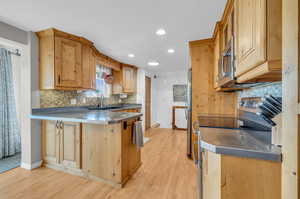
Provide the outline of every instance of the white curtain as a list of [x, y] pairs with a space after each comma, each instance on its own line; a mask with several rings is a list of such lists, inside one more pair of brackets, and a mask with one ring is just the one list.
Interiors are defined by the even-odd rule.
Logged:
[[13, 75], [12, 60], [10, 52], [3, 48], [0, 48], [0, 159], [6, 157], [11, 156], [21, 151], [21, 140], [19, 124], [18, 120], [16, 107], [14, 86]]

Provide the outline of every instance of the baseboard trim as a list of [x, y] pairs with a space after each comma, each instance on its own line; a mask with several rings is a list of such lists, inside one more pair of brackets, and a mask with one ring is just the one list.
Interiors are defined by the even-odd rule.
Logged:
[[42, 163], [42, 159], [41, 161], [35, 162], [31, 164], [26, 163], [22, 162], [21, 164], [21, 168], [25, 168], [24, 169], [30, 170], [41, 167]]

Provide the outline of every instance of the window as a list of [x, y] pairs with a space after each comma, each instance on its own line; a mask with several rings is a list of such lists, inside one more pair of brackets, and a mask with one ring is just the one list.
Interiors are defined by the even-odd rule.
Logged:
[[97, 65], [96, 70], [96, 91], [98, 95], [98, 96], [102, 96], [102, 95], [107, 98], [108, 97], [110, 97], [112, 93], [112, 85], [105, 82], [104, 77], [105, 74], [109, 74], [110, 75], [112, 74], [112, 70], [109, 68], [103, 66]]

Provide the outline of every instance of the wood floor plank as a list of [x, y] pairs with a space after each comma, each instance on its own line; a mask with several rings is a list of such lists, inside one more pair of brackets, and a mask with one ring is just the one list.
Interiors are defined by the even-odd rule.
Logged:
[[186, 157], [186, 132], [182, 131], [174, 131], [170, 129], [151, 129], [145, 133], [151, 139], [142, 150], [142, 165], [135, 175], [128, 182], [123, 189], [114, 188], [106, 184], [86, 179], [82, 177], [75, 176], [65, 173], [46, 168], [41, 168], [29, 171], [19, 168], [0, 174], [0, 198], [3, 199], [59, 199], [148, 199], [196, 199], [196, 168], [193, 162]]

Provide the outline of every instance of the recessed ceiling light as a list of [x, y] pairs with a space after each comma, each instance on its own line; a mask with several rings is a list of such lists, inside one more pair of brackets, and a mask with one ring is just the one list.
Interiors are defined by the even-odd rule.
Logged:
[[159, 64], [159, 63], [155, 61], [148, 62], [148, 65], [151, 66], [158, 66]]
[[176, 51], [173, 49], [168, 49], [168, 53], [174, 53]]
[[157, 35], [161, 36], [166, 34], [166, 31], [165, 30], [161, 28], [162, 29], [158, 29], [156, 32]]
[[128, 57], [133, 58], [136, 56], [133, 54], [128, 54]]

